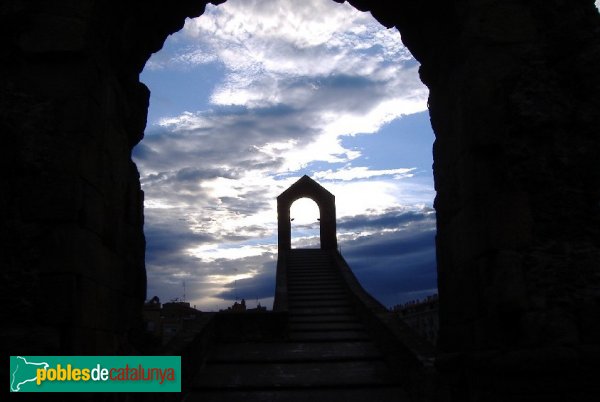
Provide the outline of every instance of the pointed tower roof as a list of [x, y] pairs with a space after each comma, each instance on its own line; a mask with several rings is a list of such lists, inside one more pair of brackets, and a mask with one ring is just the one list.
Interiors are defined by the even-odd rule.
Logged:
[[331, 193], [318, 183], [307, 175], [304, 175], [287, 189], [280, 194], [276, 199], [293, 198], [295, 200], [299, 198], [306, 197], [310, 198], [317, 202], [316, 198], [327, 198], [331, 197], [335, 198], [332, 193]]

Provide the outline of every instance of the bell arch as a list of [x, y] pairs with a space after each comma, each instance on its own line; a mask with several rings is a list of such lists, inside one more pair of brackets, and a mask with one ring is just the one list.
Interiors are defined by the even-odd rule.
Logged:
[[314, 201], [317, 205], [319, 209], [320, 229], [320, 248], [326, 250], [337, 249], [336, 224], [335, 196], [308, 176], [305, 175], [277, 197], [278, 229], [278, 249], [280, 253], [291, 249], [291, 235], [290, 208], [295, 201], [301, 198], [308, 198]]

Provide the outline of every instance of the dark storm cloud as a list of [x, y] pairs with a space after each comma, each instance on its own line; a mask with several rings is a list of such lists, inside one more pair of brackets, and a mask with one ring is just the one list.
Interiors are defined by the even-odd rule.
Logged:
[[[422, 296], [433, 293], [437, 287], [437, 280], [435, 246], [435, 220], [432, 214], [415, 212], [411, 221], [405, 213], [398, 222], [405, 227], [399, 231], [377, 233], [341, 242], [342, 251], [345, 258], [364, 287], [384, 304], [388, 306], [413, 299], [416, 292]], [[383, 227], [388, 227], [388, 219], [382, 218]]]
[[228, 300], [232, 300], [236, 298], [250, 300], [274, 297], [275, 289], [275, 270], [272, 269], [251, 278], [241, 279], [227, 285], [227, 290], [219, 293], [215, 296]]
[[[219, 258], [215, 260], [206, 261], [183, 253], [166, 256], [156, 264], [147, 263], [148, 275], [148, 298], [158, 294], [162, 299], [169, 300], [182, 297], [182, 283], [186, 282], [186, 300], [200, 300], [207, 297], [222, 299], [221, 308], [235, 299], [235, 291], [237, 287], [239, 297], [253, 300], [257, 298], [261, 299], [268, 298], [273, 296], [275, 284], [274, 279], [275, 275], [276, 255], [266, 251], [259, 255], [234, 259]], [[223, 284], [215, 284], [210, 278], [214, 276], [231, 277], [231, 279]], [[235, 275], [242, 274], [249, 272], [253, 273], [253, 278], [234, 280]], [[211, 309], [217, 309], [215, 304]]]
[[238, 178], [240, 175], [238, 169], [202, 169], [195, 167], [186, 167], [177, 171], [174, 178], [175, 180], [184, 182], [189, 181], [197, 182], [203, 180], [216, 178], [221, 177], [233, 179]]
[[380, 233], [361, 238], [351, 241], [350, 245], [352, 246], [354, 256], [363, 255], [394, 256], [401, 255], [411, 255], [419, 252], [426, 246], [434, 246], [434, 241], [435, 231], [430, 230], [422, 231], [422, 227], [415, 230], [407, 230], [395, 232], [393, 236], [387, 233]]
[[[243, 217], [252, 215], [261, 210], [268, 208], [270, 199], [266, 196], [264, 191], [260, 192], [250, 191], [242, 192], [241, 190], [237, 197], [219, 197], [219, 199], [223, 205], [226, 205], [229, 210], [234, 211], [239, 216]], [[247, 226], [245, 230], [252, 229], [258, 229], [258, 226]]]
[[226, 234], [221, 237], [223, 241], [230, 242], [241, 242], [254, 239], [265, 237], [271, 234], [271, 230], [268, 229], [262, 226], [254, 225], [250, 225], [243, 228], [245, 233], [251, 233], [246, 235], [240, 234]]
[[[315, 89], [309, 93], [311, 95], [306, 99], [307, 111], [315, 111], [324, 110], [341, 113], [341, 112], [363, 114], [377, 106], [385, 99], [390, 96], [389, 87], [390, 81], [381, 82], [365, 76], [340, 74], [323, 77], [311, 77], [310, 81], [306, 84], [311, 86]], [[291, 90], [297, 83], [289, 83], [289, 90]]]
[[166, 171], [148, 174], [141, 178], [141, 182], [145, 190], [151, 189], [153, 192], [155, 187], [172, 192], [183, 192], [180, 190], [196, 191], [200, 191], [199, 184], [204, 181], [219, 178], [236, 179], [240, 177], [241, 173], [241, 168], [215, 167], [208, 167], [204, 168], [194, 167], [185, 167], [172, 171]]
[[252, 159], [242, 160], [237, 163], [237, 167], [241, 169], [248, 170], [271, 171], [275, 171], [283, 165], [286, 160], [282, 157], [274, 156], [266, 160], [260, 160]]
[[364, 229], [375, 228], [379, 229], [390, 228], [394, 228], [411, 223], [432, 219], [433, 209], [426, 208], [418, 211], [410, 210], [399, 210], [395, 209], [376, 215], [358, 215], [350, 217], [346, 217], [338, 221], [337, 226], [340, 230]]
[[176, 118], [167, 126], [149, 128], [150, 132], [134, 151], [134, 156], [141, 170], [172, 172], [184, 169], [193, 170], [200, 166], [208, 172], [205, 178], [225, 167], [236, 167], [233, 171], [220, 171], [221, 177], [228, 177], [242, 170], [275, 170], [281, 166], [284, 161], [279, 155], [266, 155], [258, 149], [268, 143], [293, 140], [308, 144], [319, 132], [309, 123], [316, 118], [299, 114], [290, 115], [281, 113], [281, 105], [254, 110], [246, 110], [232, 114], [220, 109]]
[[146, 238], [146, 262], [150, 265], [188, 265], [198, 259], [185, 255], [184, 250], [206, 243], [211, 243], [217, 240], [215, 237], [207, 233], [195, 233], [190, 230], [189, 226], [179, 218], [174, 218], [177, 220], [163, 220], [152, 219], [145, 226], [144, 230]]
[[159, 154], [155, 151], [147, 145], [146, 146], [146, 142], [142, 141], [136, 145], [133, 151], [132, 155], [136, 160], [141, 161], [149, 160]]
[[[345, 230], [341, 230], [339, 235], [342, 254], [365, 289], [387, 306], [426, 296], [436, 291], [435, 219], [430, 210], [425, 209], [421, 211], [389, 211], [379, 216], [356, 216], [353, 224], [351, 218], [344, 218], [343, 229], [370, 228], [374, 233], [356, 238]], [[171, 298], [180, 294], [182, 278], [173, 279], [173, 274], [184, 272], [189, 297], [201, 298], [210, 294], [212, 288], [204, 279], [211, 275], [234, 275], [246, 272], [256, 272], [254, 277], [230, 282], [224, 285], [226, 289], [212, 295], [230, 303], [236, 298], [261, 299], [274, 297], [275, 269], [277, 255], [266, 252], [261, 255], [235, 259], [220, 258], [214, 261], [205, 261], [177, 252], [201, 242], [213, 240], [211, 236], [189, 233], [184, 236], [156, 227], [149, 230], [155, 238], [149, 245], [149, 276], [153, 283], [149, 291]], [[303, 246], [307, 246], [318, 239], [308, 239]], [[394, 228], [398, 231], [382, 231]], [[377, 231], [376, 222], [380, 225]]]
[[[394, 86], [412, 84], [412, 80], [403, 80], [393, 75], [383, 79], [366, 75], [352, 75], [345, 73], [336, 73], [323, 76], [286, 76], [276, 77], [278, 103], [234, 107], [220, 106], [197, 113], [187, 113], [164, 120], [162, 127], [156, 126], [150, 127], [145, 138], [134, 150], [134, 157], [142, 172], [162, 172], [170, 175], [171, 180], [196, 182], [217, 177], [238, 178], [242, 172], [257, 171], [278, 172], [285, 164], [284, 154], [276, 152], [264, 152], [263, 147], [269, 144], [279, 144], [293, 141], [296, 148], [301, 148], [316, 141], [330, 123], [347, 115], [358, 116], [364, 115], [395, 96]], [[269, 98], [269, 93], [262, 94], [261, 79], [256, 77], [250, 87], [257, 98]], [[398, 75], [413, 74], [399, 69]], [[329, 150], [344, 158], [339, 153], [345, 150]], [[149, 181], [152, 177], [143, 177], [143, 181]], [[398, 91], [405, 89], [398, 87]]]

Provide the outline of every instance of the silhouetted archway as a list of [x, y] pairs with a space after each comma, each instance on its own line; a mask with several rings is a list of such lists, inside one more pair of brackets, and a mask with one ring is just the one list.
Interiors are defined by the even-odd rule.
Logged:
[[278, 225], [278, 248], [280, 252], [291, 249], [291, 239], [290, 206], [297, 200], [304, 197], [314, 200], [319, 207], [320, 221], [320, 231], [321, 249], [337, 249], [336, 227], [335, 196], [309, 177], [305, 175], [277, 197]]

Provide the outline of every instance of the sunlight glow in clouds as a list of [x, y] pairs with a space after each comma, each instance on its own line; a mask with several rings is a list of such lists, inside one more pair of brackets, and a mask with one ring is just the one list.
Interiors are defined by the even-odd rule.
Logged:
[[[424, 135], [432, 138], [425, 111], [428, 91], [418, 79], [418, 65], [401, 42], [397, 29], [385, 29], [369, 14], [329, 0], [230, 0], [217, 7], [208, 5], [204, 16], [186, 22], [184, 29], [167, 40], [163, 50], [150, 59], [142, 76], [152, 92], [150, 116], [145, 138], [134, 152], [146, 198], [145, 204], [149, 298], [156, 293], [164, 299], [179, 296], [176, 277], [187, 274], [188, 294], [199, 308], [209, 310], [233, 301], [233, 291], [246, 299], [272, 300], [276, 257], [276, 197], [305, 173], [312, 176], [336, 196], [338, 217], [346, 226], [340, 224], [339, 239], [358, 248], [387, 244], [391, 250], [412, 241], [409, 232], [421, 239], [413, 248], [426, 250], [427, 264], [411, 259], [407, 266], [431, 268], [432, 238], [429, 231], [436, 226], [430, 211], [434, 194], [431, 170], [431, 141], [408, 167], [395, 157], [379, 157], [375, 150], [387, 127], [404, 116], [419, 114], [419, 124], [429, 127]], [[428, 284], [414, 282], [414, 291], [434, 288], [430, 277]], [[299, 223], [304, 223], [305, 209], [300, 202]], [[203, 87], [187, 94], [197, 82], [204, 82]], [[297, 240], [308, 244], [314, 234]], [[359, 138], [367, 138], [358, 145], [350, 145]], [[374, 289], [375, 297], [388, 297]], [[406, 219], [419, 225], [402, 224]], [[388, 270], [386, 275], [402, 273]], [[170, 94], [160, 88], [172, 88]]]

